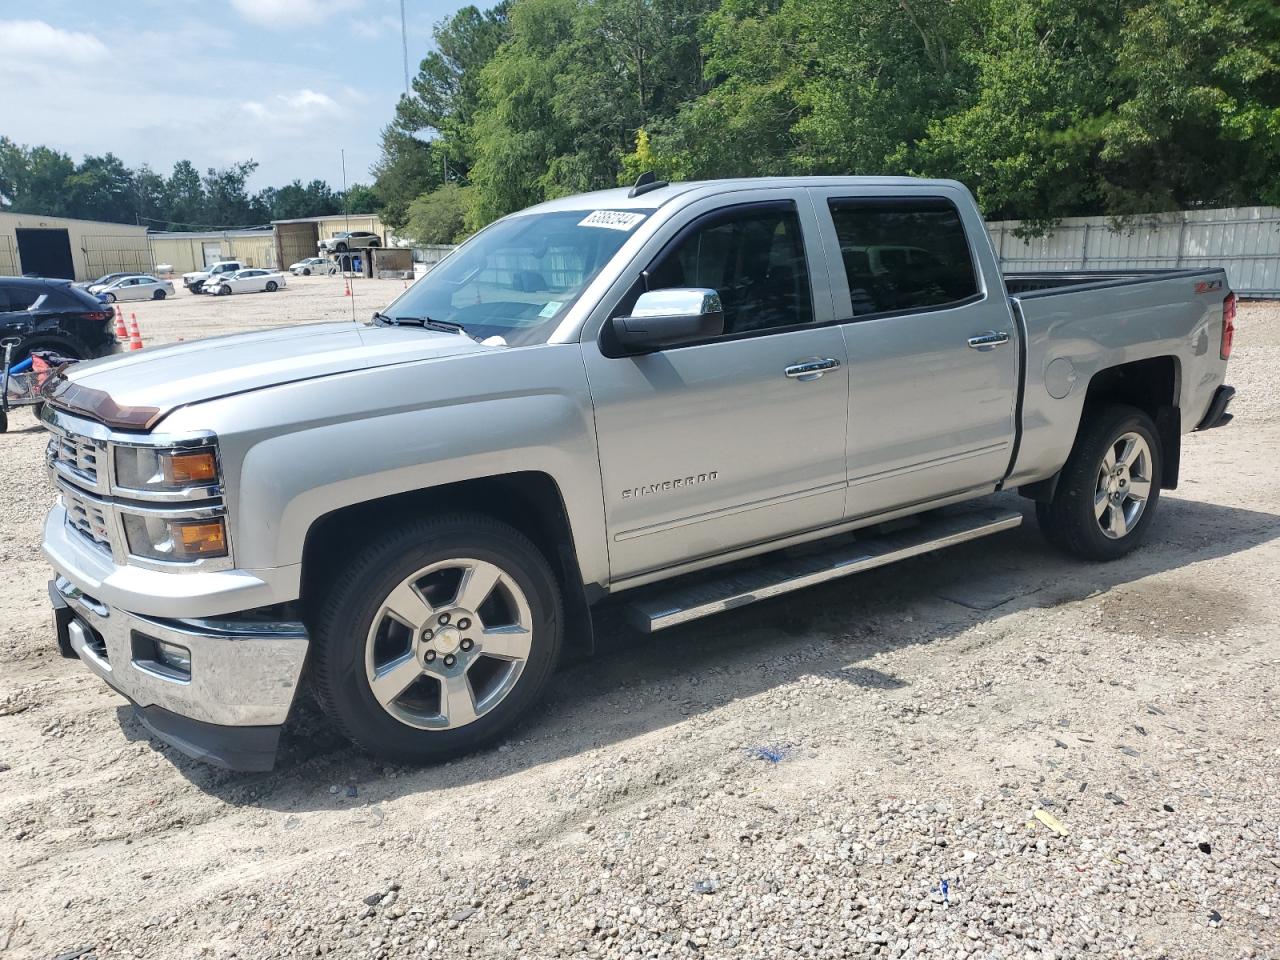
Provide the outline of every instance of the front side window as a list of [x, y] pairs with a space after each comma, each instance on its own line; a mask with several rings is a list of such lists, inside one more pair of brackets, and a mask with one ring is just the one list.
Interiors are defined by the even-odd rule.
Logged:
[[967, 237], [956, 206], [943, 198], [830, 199], [829, 203], [855, 317], [904, 310], [932, 309], [964, 302], [978, 295], [976, 275]]
[[461, 325], [467, 335], [480, 340], [497, 337], [511, 347], [545, 342], [593, 278], [648, 215], [639, 211], [595, 211], [577, 210], [522, 215], [499, 221], [484, 229], [416, 283], [382, 312], [391, 321], [416, 322], [431, 320]]
[[800, 222], [793, 203], [752, 205], [708, 215], [661, 255], [648, 277], [648, 290], [699, 287], [718, 291], [724, 308], [724, 334], [731, 335], [811, 323], [813, 318], [811, 291]]

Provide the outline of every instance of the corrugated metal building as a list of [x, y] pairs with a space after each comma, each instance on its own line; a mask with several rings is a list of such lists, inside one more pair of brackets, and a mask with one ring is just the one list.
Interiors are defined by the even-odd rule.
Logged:
[[1244, 297], [1280, 298], [1280, 207], [1263, 206], [1194, 210], [1136, 216], [1117, 231], [1106, 217], [1065, 218], [1048, 236], [1023, 240], [1014, 235], [1020, 221], [991, 222], [987, 225], [1005, 269], [1027, 271], [1084, 270], [1123, 270], [1149, 268], [1225, 267], [1231, 288]]
[[318, 256], [318, 242], [342, 231], [369, 231], [380, 235], [385, 246], [391, 245], [387, 232], [377, 214], [339, 214], [327, 216], [273, 221], [277, 257], [280, 264], [284, 267], [306, 258]]
[[237, 260], [248, 266], [277, 269], [282, 265], [278, 262], [274, 231], [265, 227], [260, 229], [206, 232], [156, 232], [149, 235], [152, 255], [155, 263], [172, 265], [173, 271], [178, 274], [198, 270], [222, 260]]
[[145, 228], [140, 226], [30, 214], [0, 212], [0, 275], [32, 274], [78, 280], [93, 279], [110, 272], [127, 271], [149, 272], [153, 267]]

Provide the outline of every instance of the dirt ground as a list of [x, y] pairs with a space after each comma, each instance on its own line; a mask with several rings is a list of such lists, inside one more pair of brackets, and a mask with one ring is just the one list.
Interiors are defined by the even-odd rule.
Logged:
[[[1136, 554], [1110, 565], [1085, 565], [1058, 556], [1039, 537], [1029, 510], [1024, 528], [645, 639], [606, 624], [594, 659], [566, 666], [546, 703], [503, 745], [438, 767], [389, 768], [345, 746], [310, 709], [293, 722], [276, 772], [241, 776], [199, 765], [149, 740], [118, 696], [54, 648], [38, 534], [53, 495], [40, 464], [45, 439], [24, 410], [0, 443], [0, 958], [217, 957], [774, 957], [1197, 958], [1280, 957], [1280, 374], [1280, 304], [1243, 305], [1229, 379], [1240, 392], [1230, 427], [1184, 438], [1181, 487], [1163, 495], [1150, 541]], [[306, 277], [277, 293], [132, 305], [147, 344], [352, 314], [340, 280]], [[364, 318], [404, 287], [400, 281], [356, 281], [355, 315]]]

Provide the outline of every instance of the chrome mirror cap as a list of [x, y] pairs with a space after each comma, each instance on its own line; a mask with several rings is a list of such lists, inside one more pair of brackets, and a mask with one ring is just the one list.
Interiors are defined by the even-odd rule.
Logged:
[[633, 318], [684, 316], [695, 317], [723, 313], [723, 308], [717, 290], [706, 288], [673, 288], [646, 292], [641, 294], [631, 312]]

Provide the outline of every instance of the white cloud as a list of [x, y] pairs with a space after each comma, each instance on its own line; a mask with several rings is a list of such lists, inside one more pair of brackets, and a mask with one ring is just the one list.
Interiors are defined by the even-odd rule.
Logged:
[[342, 9], [350, 10], [357, 5], [341, 0], [232, 0], [232, 5], [240, 15], [251, 22], [275, 29], [310, 25], [328, 18]]
[[106, 44], [91, 34], [60, 29], [46, 22], [37, 20], [0, 20], [0, 48], [5, 51], [3, 59], [11, 62], [55, 62], [81, 64], [89, 64], [106, 60], [109, 54]]
[[295, 93], [278, 95], [278, 99], [288, 108], [309, 114], [324, 113], [336, 113], [341, 109], [336, 101], [327, 94], [304, 88]]

